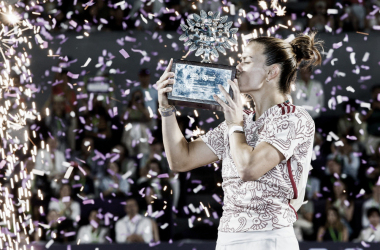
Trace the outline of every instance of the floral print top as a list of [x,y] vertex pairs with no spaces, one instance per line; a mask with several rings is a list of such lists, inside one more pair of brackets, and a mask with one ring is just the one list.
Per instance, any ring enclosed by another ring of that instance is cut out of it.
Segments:
[[308,173],[312,155],[315,127],[314,121],[304,108],[286,102],[275,105],[266,111],[254,122],[255,112],[244,112],[244,130],[247,143],[254,148],[261,142],[268,143],[277,149],[284,155],[285,159],[257,180],[244,182],[239,176],[230,152],[228,129],[225,121],[214,129],[201,136],[203,140],[222,162],[222,176],[223,180],[222,187],[224,192],[223,213],[218,229],[222,232],[233,232],[264,231],[278,229],[291,226],[297,220],[297,213],[290,203],[292,199],[298,198],[298,194],[303,194],[297,190],[304,169]]

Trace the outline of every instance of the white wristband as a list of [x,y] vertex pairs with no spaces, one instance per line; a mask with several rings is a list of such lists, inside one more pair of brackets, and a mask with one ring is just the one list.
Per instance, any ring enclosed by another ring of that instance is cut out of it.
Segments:
[[244,132],[243,127],[241,126],[234,126],[230,128],[229,131],[229,136],[233,135],[231,134],[234,133],[235,131],[239,131]]

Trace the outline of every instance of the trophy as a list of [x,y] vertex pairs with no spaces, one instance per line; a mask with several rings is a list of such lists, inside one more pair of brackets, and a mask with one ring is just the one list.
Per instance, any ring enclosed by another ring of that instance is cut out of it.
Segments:
[[207,12],[200,10],[200,16],[194,13],[192,19],[187,19],[187,25],[181,24],[181,28],[185,33],[180,36],[179,40],[185,41],[185,46],[190,46],[189,51],[196,51],[195,56],[200,56],[204,54],[203,60],[200,62],[180,60],[174,59],[171,71],[175,73],[174,81],[174,85],[169,85],[173,90],[168,93],[168,99],[170,104],[174,105],[222,111],[224,109],[213,99],[213,94],[217,94],[224,102],[227,102],[225,98],[219,89],[217,84],[221,84],[229,94],[233,97],[233,92],[228,83],[228,79],[232,80],[235,78],[236,68],[232,66],[215,64],[211,63],[210,56],[219,57],[218,51],[225,54],[227,49],[231,48],[231,44],[236,45],[237,41],[232,35],[238,31],[238,27],[230,29],[233,23],[232,21],[226,23],[228,16],[220,17],[220,12],[214,13],[211,11]]

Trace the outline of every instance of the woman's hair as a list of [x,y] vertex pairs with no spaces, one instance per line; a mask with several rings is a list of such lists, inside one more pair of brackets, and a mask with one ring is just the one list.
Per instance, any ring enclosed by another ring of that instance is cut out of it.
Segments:
[[284,94],[289,94],[291,89],[291,85],[295,80],[297,76],[297,70],[300,68],[305,68],[312,65],[315,66],[320,65],[322,61],[322,57],[319,51],[320,48],[323,52],[323,41],[315,41],[314,39],[317,32],[312,32],[308,34],[299,33],[290,43],[281,39],[273,37],[260,37],[248,40],[248,44],[254,42],[264,45],[264,54],[266,57],[266,66],[277,64],[281,65],[281,70],[279,84],[279,91]]
[[[326,222],[324,226],[325,229],[327,229],[331,226],[335,229],[339,231],[339,232],[343,232],[344,226],[342,222],[341,221],[340,215],[338,211],[335,207],[329,207],[326,212],[327,212],[326,217]],[[336,218],[336,222],[332,225],[329,224],[328,218],[328,212],[329,210],[333,211],[335,214]]]

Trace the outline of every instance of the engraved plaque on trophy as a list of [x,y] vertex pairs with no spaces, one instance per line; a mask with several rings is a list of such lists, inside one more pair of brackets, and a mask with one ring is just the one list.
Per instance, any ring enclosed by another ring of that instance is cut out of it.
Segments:
[[[233,93],[227,79],[234,80],[237,69],[233,66],[214,64],[211,63],[210,56],[219,57],[218,51],[224,54],[226,53],[225,48],[230,49],[231,45],[236,45],[237,41],[232,35],[237,32],[237,28],[230,29],[233,22],[227,22],[227,16],[220,17],[220,13],[206,12],[202,10],[199,15],[193,13],[193,19],[187,19],[188,26],[181,23],[181,29],[185,32],[179,39],[185,41],[185,46],[190,46],[189,51],[196,51],[195,56],[204,55],[202,62],[198,62],[181,60],[174,60],[171,71],[175,73],[174,84],[169,86],[174,90],[168,93],[169,104],[175,105],[214,110],[223,110],[221,106],[214,100],[213,94],[217,94],[220,98],[226,102],[225,98],[218,88],[218,84],[222,85],[232,97]],[[194,31],[194,35],[189,33]]]

